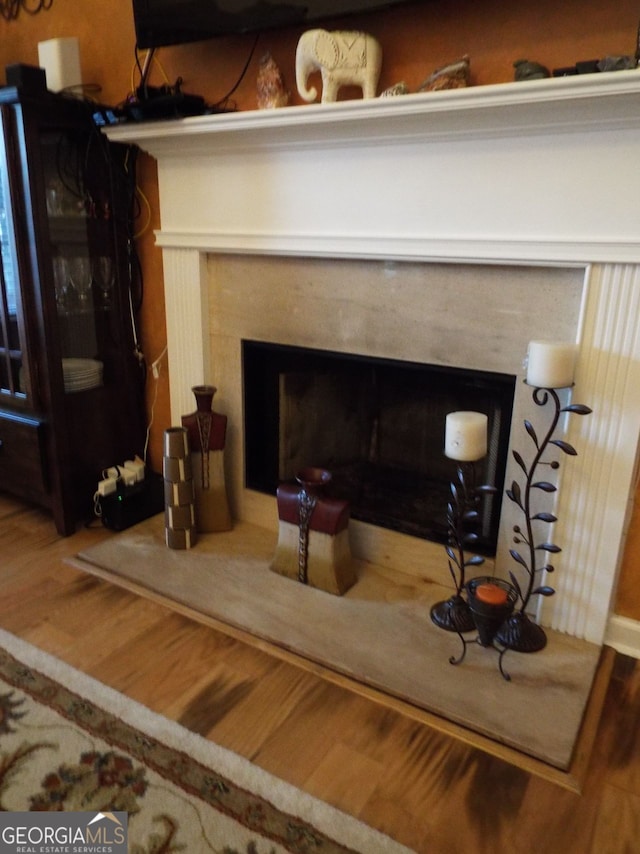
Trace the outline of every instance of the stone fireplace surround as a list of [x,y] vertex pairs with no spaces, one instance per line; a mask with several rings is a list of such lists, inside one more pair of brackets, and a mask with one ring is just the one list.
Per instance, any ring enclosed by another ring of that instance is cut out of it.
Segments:
[[[562,465],[556,511],[559,519],[552,538],[563,547],[552,582],[558,594],[544,602],[543,624],[594,643],[605,640],[636,479],[640,410],[640,229],[637,136],[640,123],[640,74],[633,71],[490,86],[399,98],[347,102],[122,126],[108,130],[113,141],[135,142],[157,159],[162,223],[157,239],[163,250],[172,420],[193,409],[191,386],[204,380],[220,387],[217,408],[230,414],[229,487],[236,514],[246,520],[271,525],[274,515],[267,498],[245,490],[242,483],[240,336],[250,337],[258,318],[271,325],[257,335],[304,334],[307,346],[317,346],[318,329],[342,327],[341,349],[383,343],[391,326],[396,340],[411,341],[425,359],[447,365],[460,341],[469,359],[492,362],[505,336],[513,371],[523,377],[521,360],[531,337],[570,337],[578,342],[580,354],[573,399],[593,407],[590,417],[570,420],[567,436],[580,452]],[[425,541],[401,544],[363,526],[353,533],[362,555],[382,562],[402,553],[403,568],[420,574],[432,559]],[[519,383],[511,446],[525,449],[520,419],[528,415],[526,389]],[[490,306],[481,323],[468,305],[465,288],[476,294],[473,306]],[[510,521],[505,517],[497,564],[505,559]],[[398,294],[410,296],[399,309]]]

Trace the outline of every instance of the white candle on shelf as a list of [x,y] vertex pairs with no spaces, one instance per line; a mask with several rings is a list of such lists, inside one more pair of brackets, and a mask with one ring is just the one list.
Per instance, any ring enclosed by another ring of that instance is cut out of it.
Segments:
[[540,340],[534,340],[529,343],[526,380],[529,385],[539,388],[564,388],[573,385],[577,347],[574,343]]
[[448,414],[446,418],[445,441],[445,455],[451,459],[468,462],[479,460],[487,454],[487,414],[471,411],[457,411]]

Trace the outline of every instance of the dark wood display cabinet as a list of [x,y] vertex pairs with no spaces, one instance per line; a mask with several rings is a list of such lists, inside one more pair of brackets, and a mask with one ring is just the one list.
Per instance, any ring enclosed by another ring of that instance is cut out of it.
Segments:
[[144,402],[144,364],[137,344],[136,313],[139,303],[132,227],[135,199],[135,148],[109,142],[95,125],[91,107],[82,100],[48,92],[43,84],[0,87],[0,488],[50,509],[59,534],[70,535],[81,521],[92,518],[97,483],[104,469],[143,454],[145,431]]

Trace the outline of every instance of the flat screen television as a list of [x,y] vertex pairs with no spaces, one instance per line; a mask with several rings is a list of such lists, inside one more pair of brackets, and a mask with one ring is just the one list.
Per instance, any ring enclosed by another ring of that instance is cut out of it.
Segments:
[[409,2],[406,0],[302,0],[298,2],[281,2],[275,0],[182,0],[132,0],[137,47],[143,49],[188,43],[236,33],[248,33],[289,26],[306,27],[330,18],[338,18],[358,13],[364,13]]

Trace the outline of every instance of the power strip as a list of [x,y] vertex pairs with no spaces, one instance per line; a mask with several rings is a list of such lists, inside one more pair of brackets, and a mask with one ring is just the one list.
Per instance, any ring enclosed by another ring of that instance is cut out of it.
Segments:
[[[145,466],[143,461],[137,456],[132,460],[127,460],[122,465],[110,467],[102,471],[102,478],[98,483],[95,498],[96,503],[98,498],[105,497],[116,492],[120,485],[128,486],[132,486],[136,483],[143,481],[145,477]],[[96,504],[96,514],[98,509],[97,502]]]

